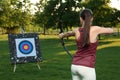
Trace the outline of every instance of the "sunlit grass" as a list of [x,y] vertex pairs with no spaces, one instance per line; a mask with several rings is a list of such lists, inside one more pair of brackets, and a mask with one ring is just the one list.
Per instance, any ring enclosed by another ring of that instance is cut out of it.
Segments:
[[[111,39],[101,40],[99,44],[100,44],[97,49],[98,49],[98,50],[103,48],[116,46],[120,46],[120,39],[119,38],[115,39],[117,38],[114,39],[114,38]],[[103,45],[102,46],[102,44],[103,44]]]
[[8,39],[8,35],[6,34],[0,34],[0,40],[7,40]]

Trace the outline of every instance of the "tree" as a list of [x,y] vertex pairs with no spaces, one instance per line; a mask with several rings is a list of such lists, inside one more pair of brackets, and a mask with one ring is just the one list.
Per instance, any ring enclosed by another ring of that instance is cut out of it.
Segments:
[[4,28],[8,28],[6,27],[11,28],[9,27],[13,25],[13,23],[12,21],[9,20],[11,19],[9,19],[12,13],[12,10],[10,6],[10,2],[7,0],[2,0],[1,2],[0,0],[0,5],[1,9],[0,14],[0,27]]
[[[58,22],[61,21],[62,21],[62,27],[68,29],[68,27],[71,27],[76,25],[76,22],[78,25],[78,20],[80,20],[76,17],[78,17],[78,12],[76,12],[76,9],[79,8],[79,5],[78,5],[81,0],[65,0],[65,2],[62,2],[62,0],[48,0],[50,1],[46,1],[46,3],[43,2],[42,4],[40,2],[39,4],[43,6],[45,8],[40,12],[39,10],[36,14],[36,16],[40,18],[36,20],[38,20],[38,24],[43,24],[43,22],[40,22],[44,20],[44,26],[47,28],[61,28],[57,26]],[[44,6],[43,4],[43,3],[46,4]],[[44,1],[45,0],[41,0],[43,1]]]
[[[24,27],[29,24],[30,24],[31,20],[31,16],[29,12],[29,8],[30,4],[29,1],[30,0],[25,0],[22,2],[18,0],[2,0],[0,3],[1,5],[0,6],[2,10],[1,11],[0,18],[1,16],[0,21],[0,27],[1,27],[7,30],[7,33],[12,33],[13,31],[14,30],[21,27],[21,26]],[[29,5],[25,5],[28,4],[29,4]]]
[[40,0],[39,3],[36,3],[36,8],[37,6],[38,10],[35,14],[34,16],[35,16],[33,19],[33,21],[34,23],[39,25],[39,26],[43,27],[43,32],[44,30],[43,34],[47,34],[45,33],[46,31],[46,27],[45,26],[47,22],[47,18],[45,17],[47,17],[45,13],[44,12],[44,7],[46,6],[47,2],[46,0]]
[[110,0],[96,0],[98,1],[92,0],[87,0],[87,3],[86,1],[84,2],[83,3],[85,8],[89,8],[92,9],[92,10],[94,14],[94,20],[93,24],[101,26],[111,26],[111,27],[116,25],[118,22],[117,16],[118,17],[116,14],[116,12],[119,10],[114,10],[116,9],[112,8],[109,6]]

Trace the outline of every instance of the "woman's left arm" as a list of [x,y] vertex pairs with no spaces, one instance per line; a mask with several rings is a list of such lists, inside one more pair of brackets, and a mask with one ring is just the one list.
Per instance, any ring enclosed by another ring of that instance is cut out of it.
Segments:
[[61,38],[73,36],[75,36],[75,30],[73,31],[69,31],[64,33],[60,33],[59,36]]

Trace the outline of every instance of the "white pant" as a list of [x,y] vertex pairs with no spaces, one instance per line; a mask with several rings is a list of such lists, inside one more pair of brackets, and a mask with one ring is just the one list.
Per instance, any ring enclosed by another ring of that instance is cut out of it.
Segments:
[[73,65],[72,63],[71,68],[72,76],[72,80],[96,80],[96,77],[95,68],[92,68],[78,65]]

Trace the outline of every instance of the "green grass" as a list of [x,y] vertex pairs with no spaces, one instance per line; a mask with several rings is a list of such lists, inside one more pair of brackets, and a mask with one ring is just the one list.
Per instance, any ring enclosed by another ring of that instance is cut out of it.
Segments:
[[[40,35],[40,43],[43,60],[44,61],[40,62],[41,70],[38,70],[37,66],[35,63],[21,64],[22,65],[18,64],[17,67],[15,74],[13,71],[13,64],[12,66],[10,62],[9,47],[6,35],[0,35],[0,80],[71,80],[71,73],[70,69],[71,63],[71,59],[66,53],[62,47],[59,39],[58,36],[47,35],[45,36]],[[97,76],[97,80],[119,80],[120,70],[120,49],[120,38],[105,38],[107,39],[100,40],[99,45],[97,51],[96,71]],[[67,47],[72,54],[73,55],[74,55],[76,48],[75,42],[74,38],[70,38],[69,40],[65,40]]]

